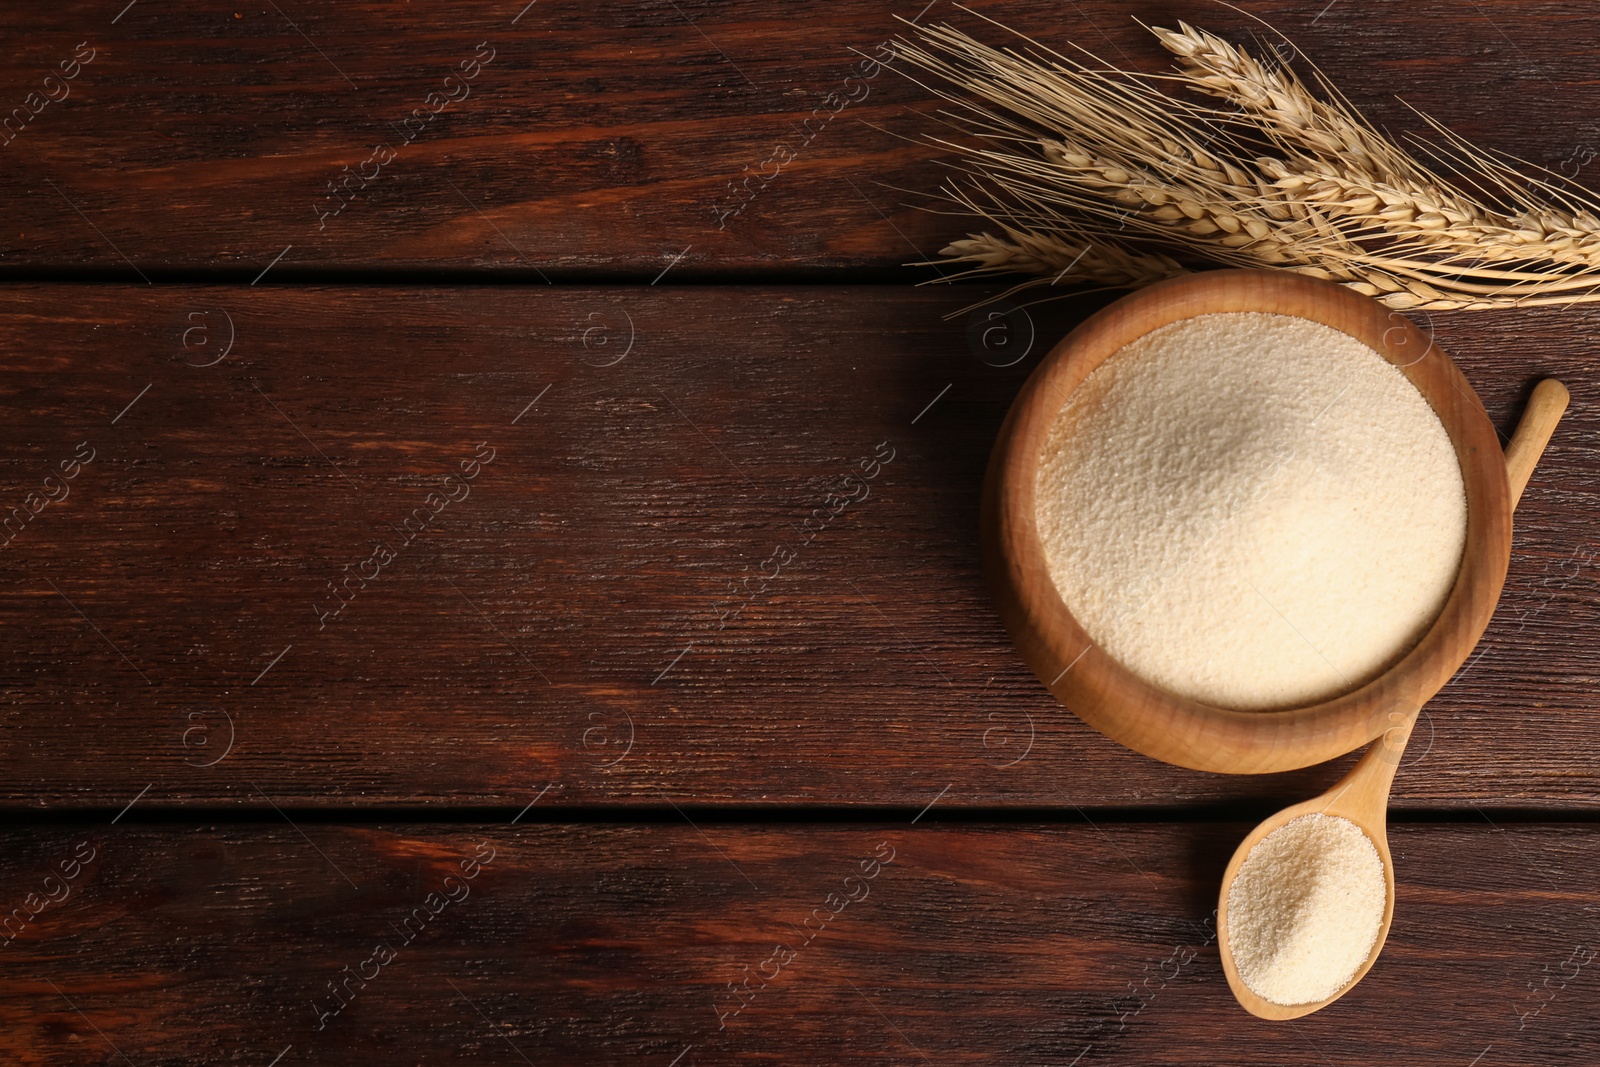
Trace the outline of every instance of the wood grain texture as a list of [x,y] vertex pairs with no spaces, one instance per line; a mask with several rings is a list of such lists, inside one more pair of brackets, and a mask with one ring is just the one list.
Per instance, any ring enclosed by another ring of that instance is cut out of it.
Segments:
[[[965,323],[940,320],[973,293],[874,287],[317,289],[57,286],[0,290],[0,344],[6,352],[0,518],[12,518],[0,559],[2,800],[12,806],[102,805],[215,803],[248,805],[525,804],[548,785],[542,804],[797,803],[921,805],[948,785],[942,804],[1149,806],[1304,799],[1334,781],[1341,765],[1255,780],[1185,771],[1142,758],[1083,727],[1033,680],[1001,628],[978,570],[977,513],[984,462],[1008,403],[1040,351],[1091,304],[1035,313],[1035,355],[1000,370],[973,355]],[[1587,758],[1597,715],[1597,581],[1592,523],[1600,474],[1600,405],[1581,343],[1600,315],[1576,310],[1435,317],[1430,326],[1476,386],[1498,428],[1512,427],[1531,381],[1549,375],[1571,382],[1574,401],[1520,505],[1506,594],[1475,659],[1428,705],[1396,787],[1396,807],[1600,807],[1600,771]],[[482,447],[495,453],[468,484],[445,480]],[[85,441],[94,458],[59,481]]]
[[926,823],[838,827],[596,826],[333,827],[93,827],[4,834],[0,881],[8,908],[23,903],[83,843],[95,856],[72,881],[49,883],[58,897],[0,947],[7,987],[0,1004],[0,1055],[10,1064],[252,1064],[481,1063],[812,1063],[1179,1064],[1472,1063],[1529,1065],[1585,1061],[1600,1040],[1593,1004],[1600,975],[1591,875],[1600,853],[1594,826],[1398,825],[1393,840],[1400,884],[1389,948],[1359,988],[1323,1012],[1291,1024],[1249,1018],[1228,994],[1209,923],[1220,868],[1244,827],[1200,825],[941,827]]
[[[1177,770],[1122,749],[1068,715],[1029,674],[999,624],[977,566],[978,487],[1003,413],[1039,354],[1103,299],[944,323],[978,293],[749,282],[901,277],[965,226],[903,206],[945,174],[909,137],[939,130],[924,90],[863,63],[923,1],[780,5],[758,0],[196,4],[68,3],[0,6],[0,277],[0,387],[0,1061],[7,1064],[630,1063],[819,1062],[1544,1064],[1593,1058],[1596,826],[1475,822],[1395,825],[1398,907],[1384,958],[1356,991],[1316,1017],[1276,1026],[1248,1018],[1230,998],[1206,921],[1241,825],[1107,822],[1135,807],[1195,817],[1193,805],[1298,801],[1326,787],[1349,762],[1252,779]],[[1600,770],[1588,756],[1600,707],[1600,554],[1589,519],[1600,502],[1600,416],[1590,353],[1600,309],[1418,318],[1464,368],[1502,432],[1539,376],[1566,380],[1574,402],[1518,509],[1507,588],[1477,657],[1426,709],[1396,783],[1396,809],[1600,809]],[[1599,26],[1579,0],[1495,6],[1446,0],[1317,5],[1245,1],[1284,30],[1377,122],[1416,128],[1397,92],[1467,137],[1591,181]],[[1007,0],[981,9],[1044,40],[1156,69],[1167,62],[1119,0]],[[940,826],[941,811],[975,805],[1083,808],[1093,824]],[[1248,37],[1248,15],[1195,0],[1135,13]],[[796,804],[902,806],[901,822],[802,826]],[[451,825],[334,825],[358,809],[425,806]],[[341,286],[358,280],[536,282],[480,287]],[[787,825],[751,826],[708,809],[753,804]],[[90,285],[107,279],[251,282],[261,285]],[[650,282],[656,287],[545,287],[545,279]],[[777,961],[782,969],[756,995],[733,990]]]
[[[682,254],[677,270],[887,268],[937,252],[964,224],[907,208],[900,189],[931,190],[946,173],[909,139],[940,131],[929,94],[893,71],[859,66],[925,4],[863,0],[797,7],[756,0],[652,0],[596,6],[583,0],[482,1],[444,5],[348,4],[6,4],[0,32],[11,53],[0,77],[0,117],[15,116],[0,141],[0,267],[18,271],[90,267],[121,273],[226,269],[247,280],[283,254],[275,270],[492,269],[538,278],[538,272],[625,271],[648,278]],[[1281,29],[1376,121],[1401,131],[1421,128],[1405,104],[1421,108],[1470,139],[1589,181],[1599,142],[1588,118],[1600,105],[1592,64],[1600,29],[1583,0],[1490,5],[1452,0],[1317,4],[1253,0],[1242,5]],[[979,5],[983,13],[1063,50],[1081,44],[1120,64],[1162,69],[1168,61],[1121,0],[1013,0]],[[1242,42],[1260,29],[1248,16],[1201,0],[1177,0],[1136,12],[1147,19],[1187,19]],[[445,83],[483,44],[493,53],[468,83]],[[926,18],[956,18],[949,0],[939,0]],[[78,63],[77,76],[60,83],[61,65]]]

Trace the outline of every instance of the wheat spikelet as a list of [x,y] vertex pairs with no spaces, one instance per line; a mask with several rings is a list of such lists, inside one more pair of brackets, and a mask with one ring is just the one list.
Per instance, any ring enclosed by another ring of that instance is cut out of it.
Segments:
[[1142,286],[1187,272],[1184,267],[1166,255],[1140,253],[1112,242],[1088,239],[1072,242],[1054,234],[1036,234],[1007,228],[1003,239],[984,232],[953,241],[940,252],[949,262],[977,264],[965,274],[1018,272],[1050,276],[1049,285],[1068,280],[1115,288]]
[[1319,99],[1288,69],[1270,69],[1249,54],[1219,38],[1181,22],[1177,31],[1152,26],[1151,31],[1168,51],[1178,57],[1178,69],[1190,85],[1246,110],[1283,144],[1325,160],[1337,160],[1341,165],[1368,176],[1399,174],[1418,179],[1423,175],[1412,173],[1413,161],[1353,113]]
[[1453,257],[1461,262],[1521,262],[1545,260],[1564,266],[1600,269],[1600,219],[1590,212],[1567,212],[1553,207],[1511,214],[1493,212],[1441,194],[1435,187],[1370,180],[1353,180],[1307,160],[1292,169],[1276,160],[1260,160],[1264,172],[1277,178],[1277,186],[1315,203],[1330,214],[1353,218],[1365,225],[1376,219],[1385,231],[1437,255]]

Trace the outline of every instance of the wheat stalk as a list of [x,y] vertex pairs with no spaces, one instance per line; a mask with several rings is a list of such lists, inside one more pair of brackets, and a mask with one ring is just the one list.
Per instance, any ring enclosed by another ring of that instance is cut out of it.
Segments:
[[[1286,67],[1265,65],[1243,49],[1183,22],[1177,30],[1151,28],[1158,41],[1177,58],[1177,74],[1153,79],[1047,50],[1023,37],[1024,50],[994,48],[944,24],[916,28],[917,40],[896,43],[906,62],[954,87],[930,89],[953,106],[940,114],[961,137],[929,139],[961,161],[940,195],[960,213],[987,219],[1004,236],[977,232],[944,248],[945,260],[970,266],[957,277],[1015,271],[1042,276],[1021,286],[1074,283],[1132,287],[1207,265],[1271,266],[1338,281],[1396,308],[1474,309],[1600,300],[1600,206],[1591,195],[1525,175],[1429,121],[1446,143],[1429,153],[1472,170],[1476,195],[1445,177],[1376,130],[1319,73],[1316,92]],[[1196,103],[1162,90],[1172,84],[1230,104],[1227,109]]]

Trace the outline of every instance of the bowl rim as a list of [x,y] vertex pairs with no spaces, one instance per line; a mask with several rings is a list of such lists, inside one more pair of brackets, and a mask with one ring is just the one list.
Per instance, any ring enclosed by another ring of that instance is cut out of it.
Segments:
[[[1510,561],[1511,501],[1504,454],[1482,403],[1452,359],[1406,316],[1344,286],[1287,271],[1228,269],[1179,276],[1134,292],[1095,313],[1053,346],[1025,382],[1007,414],[991,454],[983,492],[981,538],[984,567],[1000,616],[1027,664],[1060,702],[1091,727],[1133,750],[1181,767],[1225,773],[1268,773],[1316,764],[1360,747],[1432,697],[1464,663],[1493,615]],[[1350,692],[1311,704],[1279,710],[1249,711],[1217,707],[1174,694],[1143,680],[1098,647],[1070,613],[1049,575],[1035,520],[1035,480],[1045,438],[1071,391],[1118,348],[1154,329],[1202,313],[1248,311],[1288,314],[1323,323],[1361,340],[1398,367],[1428,401],[1448,433],[1461,466],[1467,501],[1467,530],[1461,566],[1444,607],[1417,643],[1387,670]]]

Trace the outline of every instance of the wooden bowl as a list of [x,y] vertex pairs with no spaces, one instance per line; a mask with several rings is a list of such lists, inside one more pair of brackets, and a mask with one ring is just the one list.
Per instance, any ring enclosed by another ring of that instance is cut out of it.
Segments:
[[[1028,665],[1062,703],[1090,726],[1135,751],[1184,767],[1222,773],[1266,773],[1312,765],[1356,749],[1432,697],[1465,661],[1493,614],[1509,563],[1512,506],[1504,457],[1482,403],[1452,360],[1405,316],[1336,284],[1278,271],[1218,270],[1176,278],[1136,292],[1095,314],[1056,345],[1026,382],[1001,429],[987,472],[983,503],[982,546],[985,570],[1002,619]],[[1319,703],[1277,711],[1244,711],[1212,706],[1167,692],[1133,674],[1095,644],[1066,607],[1050,577],[1035,518],[1036,472],[1045,438],[1069,394],[1105,359],[1131,341],[1161,326],[1193,316],[1221,312],[1264,312],[1296,316],[1331,326],[1365,343],[1398,367],[1430,403],[1454,445],[1465,483],[1467,514],[1465,549],[1457,579],[1440,614],[1418,643],[1387,671],[1355,690]]]

